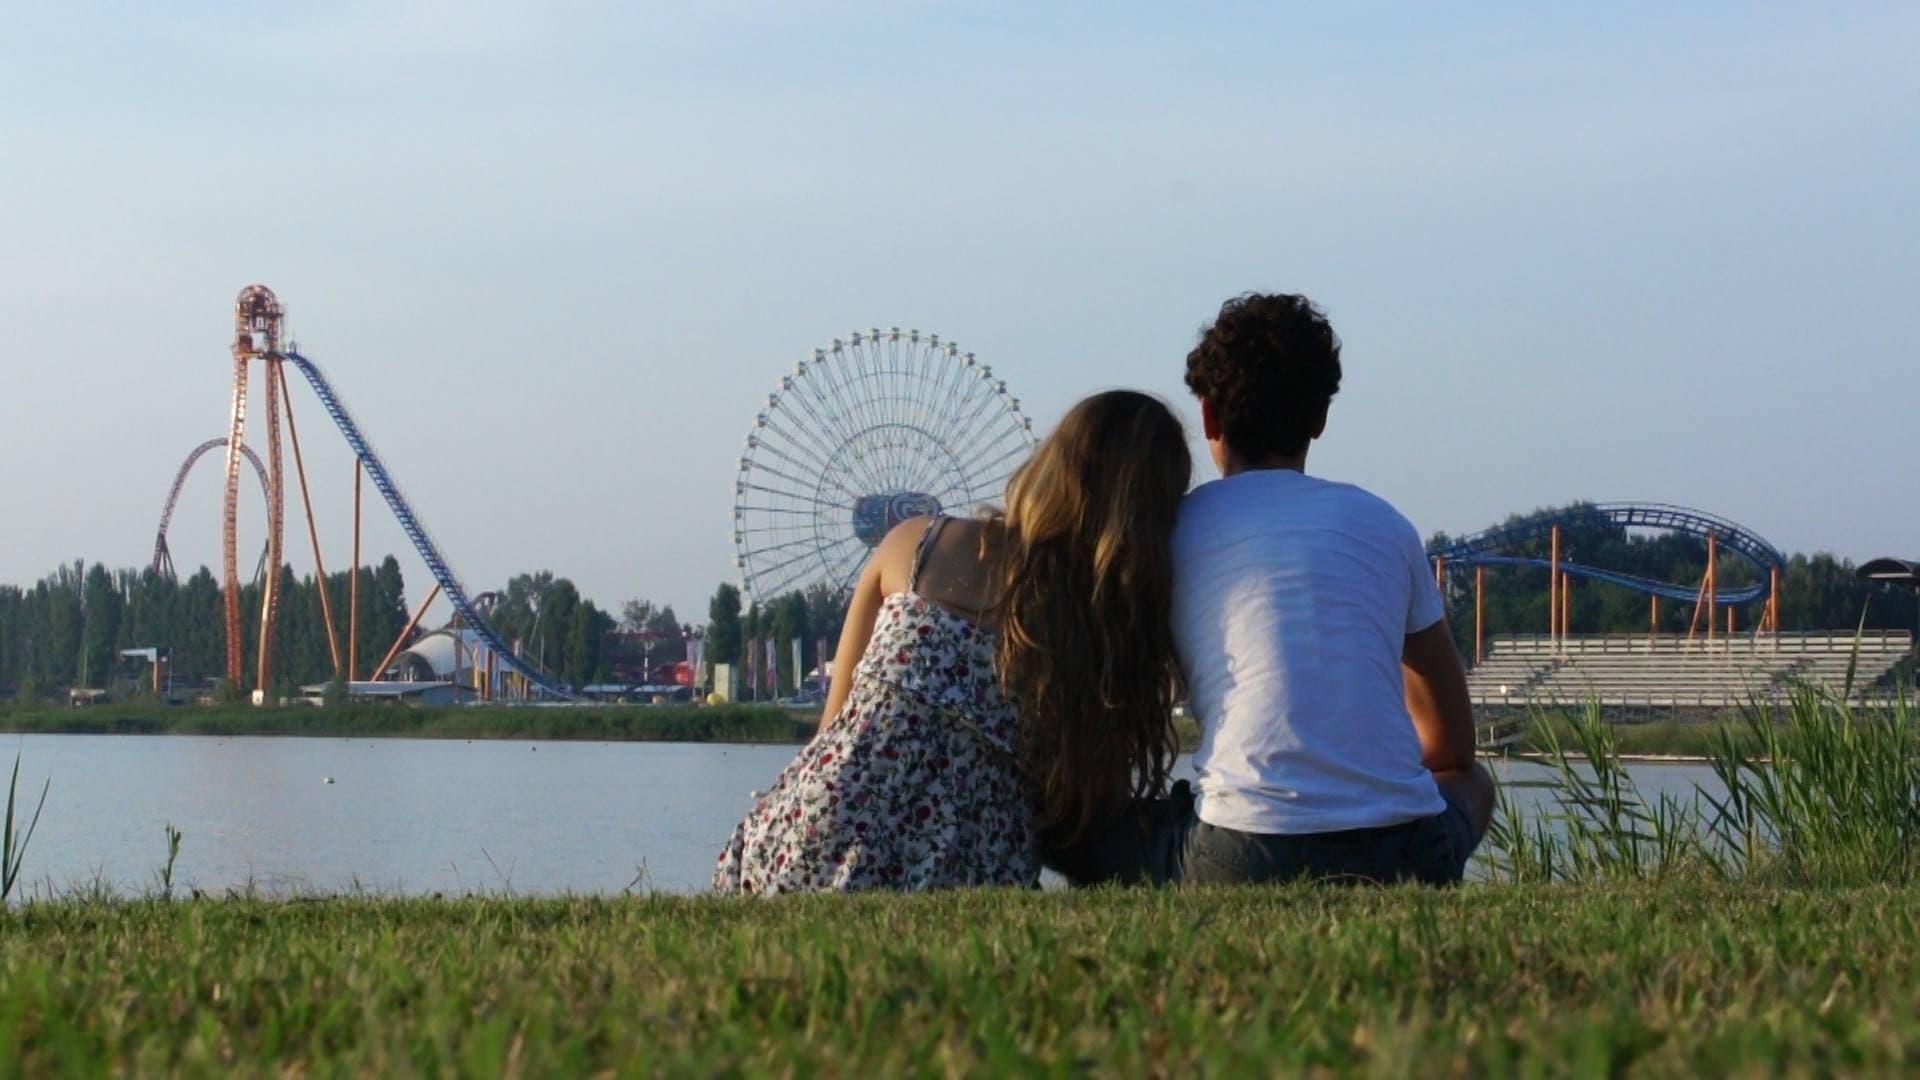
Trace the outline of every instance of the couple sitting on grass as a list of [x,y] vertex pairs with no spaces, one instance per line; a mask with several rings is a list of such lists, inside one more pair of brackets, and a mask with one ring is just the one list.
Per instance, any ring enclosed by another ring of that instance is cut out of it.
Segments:
[[[1338,338],[1304,296],[1254,294],[1228,301],[1187,359],[1186,385],[1198,396],[1208,445],[1222,478],[1189,492],[1191,463],[1182,424],[1158,398],[1121,390],[1079,402],[1010,481],[1003,512],[977,519],[922,518],[901,523],[879,546],[855,590],[837,655],[860,661],[836,665],[821,729],[741,823],[718,859],[716,891],[758,893],[1034,884],[1044,864],[1079,885],[1111,882],[1456,881],[1488,824],[1494,796],[1491,774],[1474,760],[1474,729],[1462,666],[1416,529],[1387,503],[1361,489],[1305,475],[1308,444],[1322,433],[1341,375]],[[1202,731],[1191,782],[1170,783],[1178,745],[1171,710],[1182,685]]]

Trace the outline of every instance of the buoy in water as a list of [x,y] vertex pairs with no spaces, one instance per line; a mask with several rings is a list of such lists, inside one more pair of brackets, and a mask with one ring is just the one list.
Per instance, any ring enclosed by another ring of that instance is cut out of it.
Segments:
[[324,778],[324,784],[331,785],[335,784],[335,780],[332,776],[328,776]]

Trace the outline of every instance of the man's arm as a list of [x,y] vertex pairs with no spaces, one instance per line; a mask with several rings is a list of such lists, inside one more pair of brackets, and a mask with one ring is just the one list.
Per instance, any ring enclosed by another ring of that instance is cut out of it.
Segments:
[[1442,773],[1467,770],[1474,764],[1476,739],[1472,709],[1463,664],[1444,620],[1404,638],[1403,665],[1406,704],[1420,741],[1423,765],[1431,772]]

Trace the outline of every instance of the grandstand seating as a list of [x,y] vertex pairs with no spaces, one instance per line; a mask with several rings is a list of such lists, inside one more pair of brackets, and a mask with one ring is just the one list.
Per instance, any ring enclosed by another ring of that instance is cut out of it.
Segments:
[[1574,705],[1595,701],[1608,708],[1648,709],[1729,708],[1755,701],[1780,701],[1800,681],[1824,685],[1837,693],[1845,686],[1849,667],[1859,655],[1852,683],[1856,700],[1891,696],[1891,673],[1913,650],[1912,636],[1905,632],[1870,632],[1863,635],[1810,633],[1744,635],[1707,642],[1703,637],[1612,635],[1565,638],[1557,645],[1545,635],[1495,636],[1484,660],[1469,673],[1469,688],[1476,706]]

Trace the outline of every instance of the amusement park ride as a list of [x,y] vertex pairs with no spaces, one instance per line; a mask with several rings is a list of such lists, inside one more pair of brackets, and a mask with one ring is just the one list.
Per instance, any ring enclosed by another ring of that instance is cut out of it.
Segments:
[[[1571,581],[1577,578],[1619,586],[1649,596],[1651,633],[1658,633],[1660,600],[1694,604],[1689,640],[1699,632],[1704,617],[1706,640],[1713,642],[1719,613],[1724,610],[1726,636],[1735,634],[1735,607],[1765,601],[1755,633],[1778,633],[1780,628],[1779,585],[1785,559],[1775,547],[1751,530],[1729,520],[1696,510],[1663,504],[1603,503],[1581,505],[1473,535],[1428,552],[1443,591],[1452,573],[1474,570],[1476,664],[1483,658],[1485,649],[1484,600],[1486,573],[1489,568],[1525,568],[1549,572],[1549,635],[1556,643],[1568,637],[1572,608]],[[1706,571],[1698,585],[1671,583],[1563,560],[1562,533],[1593,527],[1656,531],[1704,539],[1707,551]],[[1730,554],[1756,571],[1756,581],[1743,587],[1722,590],[1717,573],[1722,553]],[[1544,539],[1550,548],[1547,558],[1518,552]]]
[[816,350],[777,385],[745,440],[734,487],[735,560],[748,596],[761,603],[816,584],[849,590],[872,549],[899,521],[999,499],[1009,475],[1033,448],[1032,424],[992,368],[938,335],[896,328],[856,332]]
[[[156,535],[154,572],[174,573],[166,536],[182,485],[195,464],[214,449],[225,448],[222,556],[226,678],[238,686],[246,673],[237,518],[242,460],[256,472],[266,503],[266,545],[255,574],[260,597],[256,628],[255,701],[263,701],[272,676],[273,645],[281,603],[278,568],[284,564],[285,489],[283,419],[316,570],[321,613],[333,669],[347,683],[382,674],[406,645],[430,605],[442,594],[480,644],[475,650],[481,695],[571,697],[573,691],[545,672],[488,624],[490,593],[470,596],[318,364],[282,341],[284,311],[271,289],[255,284],[241,291],[235,305],[232,402],[227,435],[197,446],[175,475]],[[858,332],[818,350],[779,383],[749,434],[736,477],[733,538],[745,592],[762,601],[816,584],[847,587],[869,551],[892,526],[906,517],[971,506],[999,497],[1005,480],[1033,446],[1032,424],[992,369],[940,336],[896,329]],[[434,579],[436,584],[381,662],[366,672],[357,653],[362,474],[371,480]],[[326,574],[289,383],[289,367],[305,381],[355,456],[352,572],[349,576],[344,657]],[[246,440],[250,387],[257,373],[263,393],[265,463]]]
[[[482,696],[508,695],[570,697],[570,691],[503,640],[482,615],[488,593],[471,598],[317,363],[282,344],[283,310],[271,289],[253,284],[240,293],[235,308],[233,397],[227,436],[197,446],[181,467],[170,490],[156,540],[153,570],[172,575],[173,563],[166,537],[179,492],[193,466],[212,449],[226,448],[222,561],[227,680],[239,686],[245,673],[237,526],[241,463],[246,460],[258,476],[266,504],[267,538],[256,577],[260,587],[254,701],[263,702],[271,682],[272,647],[279,615],[278,568],[284,561],[283,541],[285,490],[280,421],[284,418],[314,559],[327,641],[335,674],[350,682],[385,671],[410,638],[433,601],[444,594],[460,622],[480,639],[485,676]],[[372,482],[437,583],[386,656],[368,672],[363,671],[357,649],[362,474]],[[288,364],[303,377],[355,456],[352,573],[348,575],[347,651],[342,655],[286,370]],[[262,378],[266,464],[245,441],[251,375],[257,370]]]

